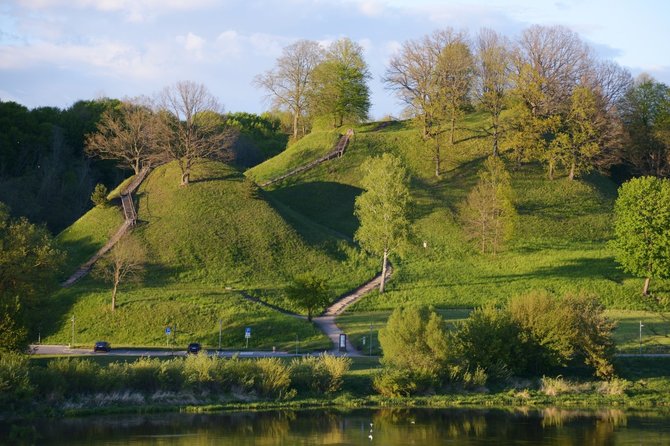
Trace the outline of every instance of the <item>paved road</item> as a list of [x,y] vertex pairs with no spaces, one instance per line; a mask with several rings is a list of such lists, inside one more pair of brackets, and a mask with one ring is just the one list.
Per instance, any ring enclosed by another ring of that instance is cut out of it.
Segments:
[[[36,355],[80,355],[113,356],[163,357],[178,356],[186,356],[186,350],[176,350],[172,351],[164,349],[132,348],[113,348],[109,353],[99,352],[93,352],[92,348],[71,348],[66,345],[31,345],[30,348],[32,353]],[[229,357],[236,355],[240,357],[290,357],[295,356],[297,354],[280,351],[232,351],[228,350],[222,351],[213,350],[206,350],[208,354],[212,356]],[[303,353],[296,356],[303,356]]]

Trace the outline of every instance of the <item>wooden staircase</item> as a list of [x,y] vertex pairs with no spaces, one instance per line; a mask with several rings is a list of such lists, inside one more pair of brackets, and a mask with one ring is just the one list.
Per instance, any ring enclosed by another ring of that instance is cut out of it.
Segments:
[[328,160],[341,157],[344,153],[354,135],[354,131],[350,127],[345,134],[341,136],[332,151],[322,157],[307,164],[298,167],[280,176],[265,182],[261,184],[261,187],[265,187],[278,182],[282,181],[287,178],[313,168]]
[[122,209],[124,216],[124,222],[117,230],[104,246],[97,251],[89,260],[82,265],[65,281],[60,285],[63,287],[69,287],[88,274],[96,262],[103,256],[112,249],[115,244],[137,223],[137,213],[134,204],[132,195],[143,181],[151,169],[148,164],[137,174],[133,180],[121,193],[121,199]]

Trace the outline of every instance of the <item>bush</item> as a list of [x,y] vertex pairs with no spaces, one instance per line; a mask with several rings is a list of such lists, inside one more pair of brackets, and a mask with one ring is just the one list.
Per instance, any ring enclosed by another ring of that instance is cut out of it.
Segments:
[[295,395],[288,392],[291,381],[289,368],[283,364],[279,358],[262,358],[255,361],[258,375],[255,384],[255,388],[260,395],[274,397],[279,399],[284,398],[289,398]]
[[160,368],[158,372],[158,380],[161,390],[169,391],[173,391],[175,392],[181,390],[184,385],[185,379],[183,372],[184,366],[184,360],[177,358],[160,362]]
[[105,185],[98,183],[95,187],[93,192],[91,196],[91,200],[95,206],[105,206],[108,202],[107,197],[109,193],[107,188]]
[[294,358],[290,365],[291,383],[293,387],[300,392],[329,393],[334,393],[341,389],[343,382],[343,377],[349,369],[351,364],[351,358],[334,356],[323,352],[319,357],[307,356],[299,358]]
[[381,329],[379,333],[379,342],[383,352],[382,364],[386,367],[407,370],[414,378],[424,382],[438,382],[442,376],[449,358],[449,346],[447,342],[447,331],[443,318],[426,306],[397,307],[390,316],[385,328]]
[[0,355],[0,404],[5,410],[10,409],[16,404],[26,400],[33,394],[33,387],[30,380],[28,359],[26,355],[10,352],[2,352]]
[[392,367],[385,367],[373,378],[373,386],[377,392],[386,397],[405,397],[409,396],[417,391],[417,385],[415,377],[406,369],[400,369]]
[[207,351],[202,351],[196,355],[188,355],[183,362],[183,373],[185,384],[190,387],[199,389],[212,388],[216,377],[215,369],[217,368],[216,359],[208,356]]
[[99,365],[89,360],[78,358],[58,358],[48,363],[46,370],[43,372],[40,381],[40,392],[45,395],[52,394],[52,393],[67,396],[90,393],[100,390],[107,384],[101,381],[102,373]]
[[512,319],[508,311],[491,306],[487,306],[473,311],[468,318],[457,329],[453,334],[452,341],[459,363],[465,365],[465,370],[476,370],[480,368],[493,378],[506,378],[509,373],[517,373],[525,370],[524,352],[521,344],[519,328]]
[[144,392],[154,392],[160,388],[160,383],[159,376],[161,372],[161,361],[156,358],[141,358],[136,361],[126,364],[127,374],[126,382],[129,388]]

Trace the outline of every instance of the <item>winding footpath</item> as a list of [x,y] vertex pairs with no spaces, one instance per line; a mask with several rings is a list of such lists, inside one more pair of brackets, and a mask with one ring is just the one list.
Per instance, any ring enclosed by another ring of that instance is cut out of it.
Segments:
[[[339,337],[343,332],[339,326],[335,322],[336,316],[344,312],[348,306],[353,304],[369,293],[380,285],[382,278],[380,273],[371,280],[353,291],[343,296],[326,309],[319,317],[313,318],[313,321],[321,331],[329,337],[333,343],[331,354],[340,355],[339,346]],[[363,356],[351,343],[347,335],[346,342],[346,354],[349,356]],[[384,280],[387,281],[392,272],[392,268],[389,266],[386,271],[386,276]]]

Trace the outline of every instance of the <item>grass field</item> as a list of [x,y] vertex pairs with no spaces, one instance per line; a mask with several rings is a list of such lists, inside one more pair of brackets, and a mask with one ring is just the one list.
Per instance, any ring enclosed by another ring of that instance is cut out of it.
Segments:
[[[504,251],[496,255],[483,255],[466,239],[457,210],[476,181],[492,142],[480,132],[485,116],[476,113],[468,115],[457,131],[455,145],[443,147],[442,176],[436,178],[430,150],[410,121],[394,122],[382,128],[376,123],[360,125],[345,155],[260,191],[237,171],[214,161],[197,167],[189,188],[178,187],[178,169],[173,163],[156,169],[141,186],[136,197],[140,223],[133,233],[145,244],[151,260],[143,284],[121,286],[118,311],[108,316],[109,285],[87,278],[71,289],[59,291],[45,308],[45,342],[66,342],[71,314],[80,319],[81,337],[90,343],[102,337],[118,345],[162,344],[162,327],[170,321],[188,328],[188,337],[206,343],[218,334],[218,318],[232,321],[225,342],[239,343],[239,326],[267,327],[266,347],[294,344],[296,335],[315,347],[328,344],[310,325],[241,300],[243,292],[284,308],[299,311],[285,297],[284,288],[295,275],[309,270],[327,278],[333,299],[365,282],[378,271],[380,260],[361,253],[352,240],[359,223],[353,214],[355,196],[361,193],[361,163],[388,151],[403,159],[411,174],[411,235],[403,257],[393,256],[394,273],[383,296],[375,291],[357,303],[340,320],[357,346],[370,333],[366,314],[379,326],[396,305],[422,302],[463,316],[470,308],[534,290],[547,290],[553,294],[586,293],[599,297],[622,323],[618,334],[623,352],[636,349],[635,320],[646,307],[640,296],[642,281],[620,271],[606,242],[610,239],[616,185],[597,171],[573,182],[563,175],[549,182],[542,166],[533,163],[518,167],[508,160],[517,212],[514,235]],[[70,253],[68,273],[91,255],[123,220],[117,208],[95,208],[58,237],[60,245]],[[261,183],[329,152],[343,129],[313,132],[277,156],[245,172],[246,177]],[[663,345],[664,322],[650,319],[649,345]],[[663,297],[670,297],[670,281],[653,280],[652,292]]]

